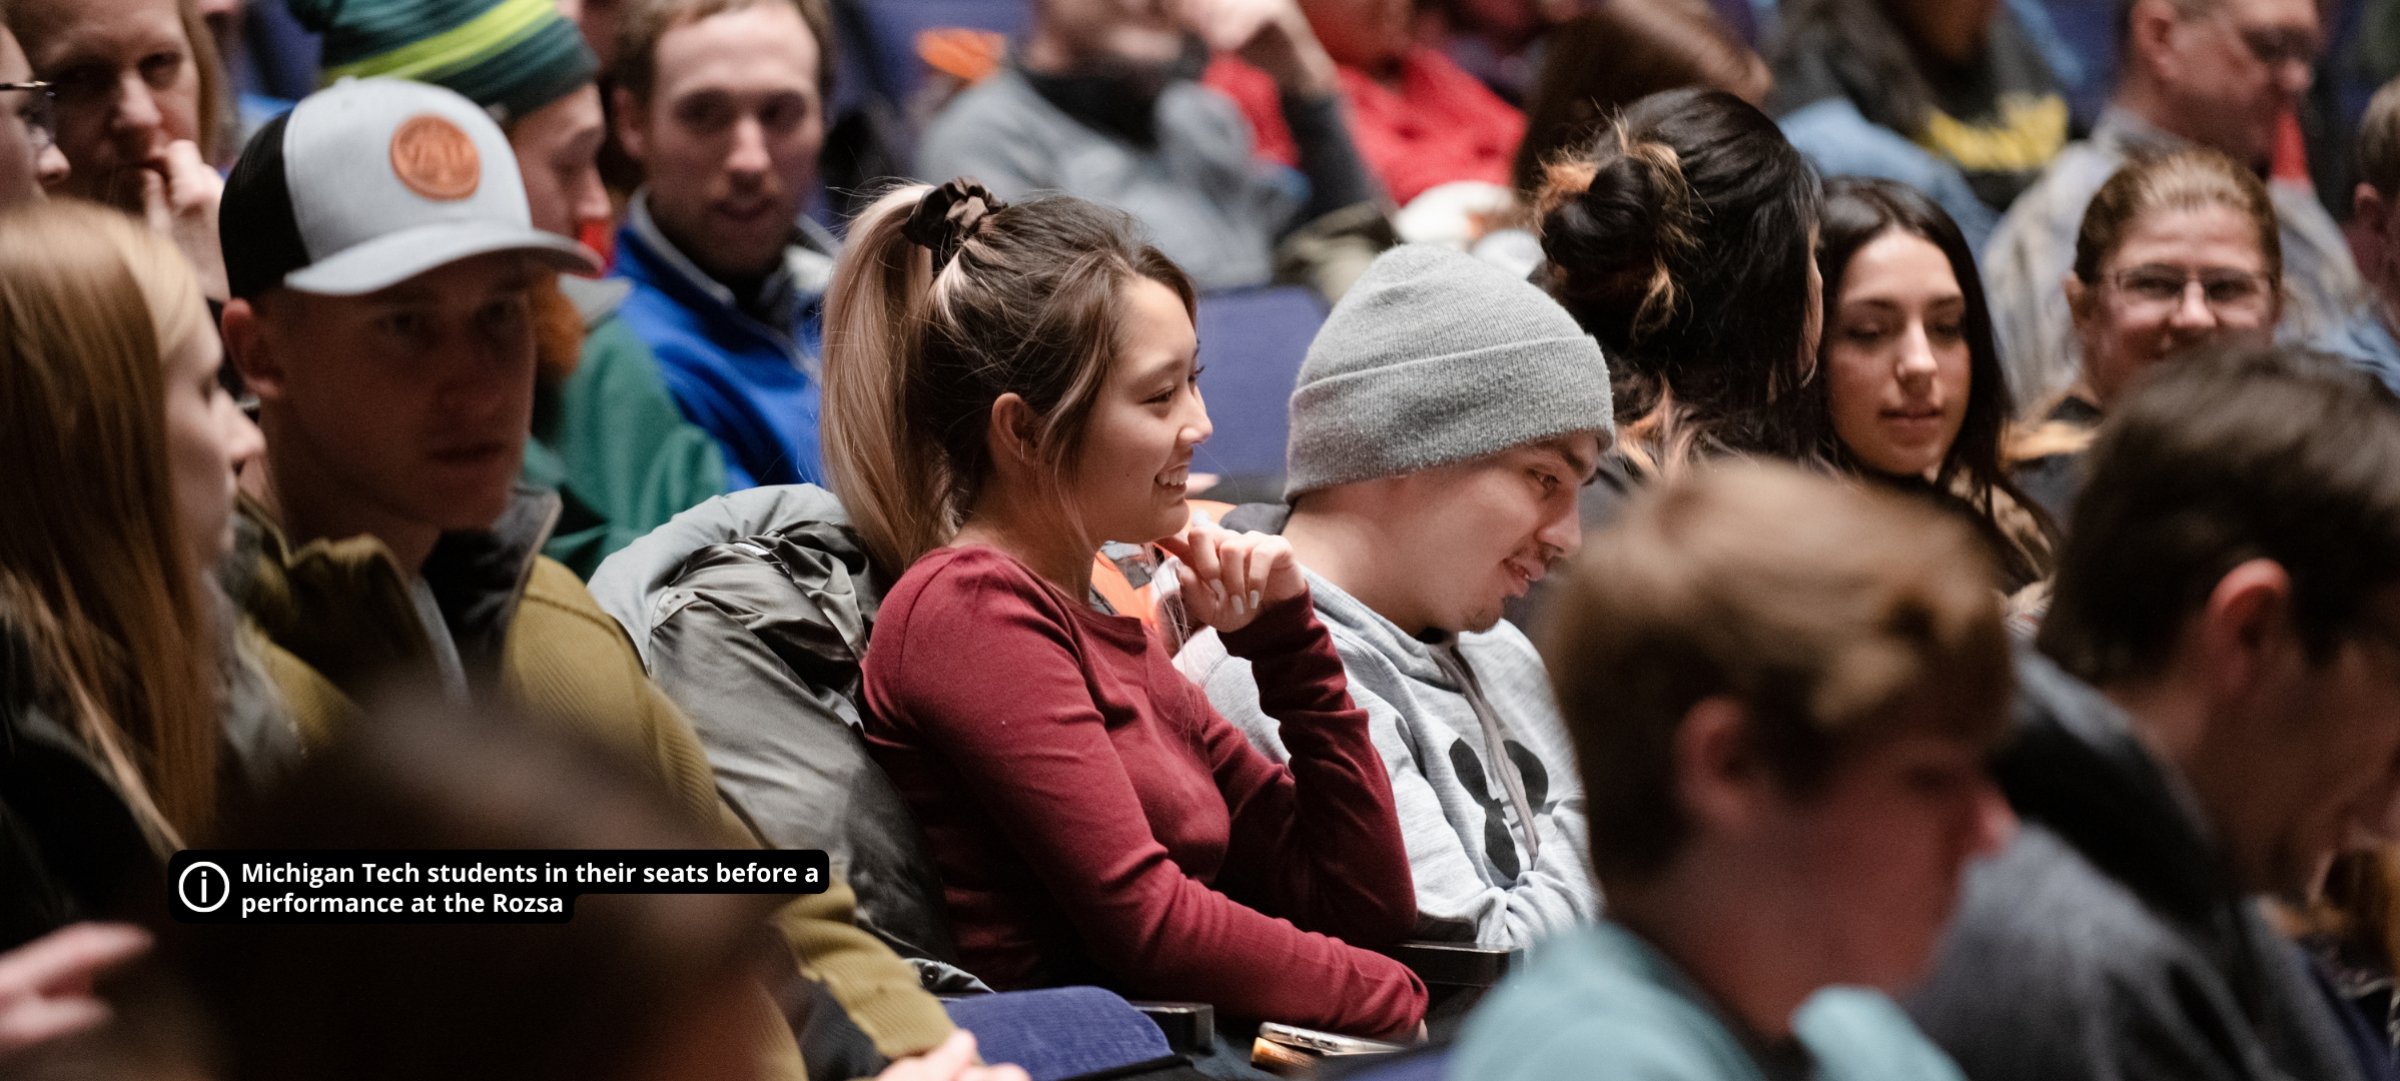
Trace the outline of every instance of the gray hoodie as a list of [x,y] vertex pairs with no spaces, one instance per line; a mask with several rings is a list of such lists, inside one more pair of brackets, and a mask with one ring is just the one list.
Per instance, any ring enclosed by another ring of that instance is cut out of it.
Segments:
[[[1306,573],[1314,608],[1345,664],[1351,697],[1370,717],[1372,735],[1390,778],[1416,886],[1420,937],[1521,949],[1565,928],[1591,923],[1599,913],[1600,899],[1589,861],[1586,806],[1572,749],[1540,660],[1527,637],[1506,621],[1487,631],[1421,642],[1319,575]],[[1260,710],[1248,663],[1227,654],[1214,632],[1204,630],[1183,645],[1175,663],[1203,689],[1217,710],[1278,762],[1287,758],[1274,721]]]

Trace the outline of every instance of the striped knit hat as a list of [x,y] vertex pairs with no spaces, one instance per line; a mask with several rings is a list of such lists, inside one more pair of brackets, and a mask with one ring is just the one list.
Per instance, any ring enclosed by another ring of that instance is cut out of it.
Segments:
[[396,77],[438,84],[481,105],[505,126],[595,80],[598,65],[575,25],[560,13],[555,0],[289,0],[292,11],[306,27],[323,35],[323,82],[326,86],[343,77]]

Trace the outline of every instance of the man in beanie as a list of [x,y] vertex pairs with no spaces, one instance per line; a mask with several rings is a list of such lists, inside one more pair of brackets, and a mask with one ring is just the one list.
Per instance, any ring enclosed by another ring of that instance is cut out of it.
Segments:
[[[245,544],[257,548],[241,603],[260,629],[293,658],[271,671],[306,734],[318,736],[354,719],[359,698],[394,678],[433,683],[462,703],[497,694],[521,712],[585,729],[647,763],[695,817],[717,825],[730,845],[756,842],[718,795],[707,758],[682,714],[648,679],[629,641],[568,569],[538,554],[558,514],[552,494],[514,487],[534,397],[533,297],[547,275],[594,265],[580,244],[533,227],[512,153],[497,126],[472,102],[441,88],[393,79],[347,80],[313,95],[254,136],[227,182],[221,221],[232,293],[222,324],[229,350],[259,399],[268,454],[244,479],[260,499],[244,505]],[[840,1005],[816,1010],[819,1026],[854,1023],[891,1056],[925,1050],[946,1037],[952,1026],[903,960],[850,922],[852,895],[837,879],[827,892],[795,900],[776,917],[799,972],[819,982]],[[797,1076],[791,1041],[769,1042],[770,1076]]]
[[[593,53],[551,0],[293,0],[293,11],[323,37],[326,78],[384,76],[411,78],[452,89],[482,107],[500,123],[515,154],[535,227],[601,247],[610,235],[612,210],[595,163],[606,133]],[[683,419],[656,358],[619,310],[631,287],[623,280],[562,277],[557,292],[541,291],[542,362],[532,433],[521,474],[524,482],[560,491],[561,522],[544,551],[587,577],[607,555],[690,507],[726,490],[725,458],[711,435]]]
[[[1335,308],[1310,349],[1292,398],[1286,506],[1245,505],[1225,517],[1228,528],[1282,533],[1305,569],[1317,616],[1328,627],[1390,777],[1415,879],[1421,936],[1515,949],[1595,917],[1600,907],[1588,857],[1583,795],[1570,746],[1535,649],[1501,610],[1582,543],[1577,502],[1612,436],[1609,380],[1599,347],[1543,291],[1476,258],[1430,246],[1403,246],[1381,256]],[[1220,710],[1272,756],[1284,757],[1275,721],[1261,711],[1248,663],[1229,655],[1212,631],[1185,644],[1176,661]]]

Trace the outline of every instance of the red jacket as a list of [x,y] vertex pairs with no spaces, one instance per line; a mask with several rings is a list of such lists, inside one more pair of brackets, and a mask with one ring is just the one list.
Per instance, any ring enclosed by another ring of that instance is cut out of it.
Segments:
[[[1337,68],[1353,140],[1366,164],[1397,204],[1404,205],[1428,188],[1453,180],[1480,180],[1509,186],[1512,160],[1526,127],[1523,115],[1436,49],[1417,45],[1402,56],[1398,90],[1388,88],[1357,68]],[[1270,76],[1230,56],[1218,56],[1203,81],[1234,99],[1253,127],[1258,155],[1289,164],[1297,162],[1297,153],[1282,117],[1277,90]]]

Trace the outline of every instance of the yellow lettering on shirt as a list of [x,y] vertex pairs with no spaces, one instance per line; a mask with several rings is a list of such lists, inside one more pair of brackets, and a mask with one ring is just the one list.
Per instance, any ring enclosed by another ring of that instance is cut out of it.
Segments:
[[2010,95],[2002,99],[1996,124],[1970,124],[1935,109],[1917,138],[1918,143],[1971,172],[2024,172],[2042,168],[2066,145],[2069,122],[2069,108],[2063,96],[2053,95]]

